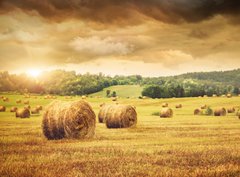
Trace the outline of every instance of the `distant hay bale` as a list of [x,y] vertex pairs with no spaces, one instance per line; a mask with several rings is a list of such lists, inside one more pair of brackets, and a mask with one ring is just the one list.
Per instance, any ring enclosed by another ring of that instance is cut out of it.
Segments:
[[106,120],[106,124],[107,128],[125,128],[132,127],[136,126],[137,122],[137,113],[135,109],[130,105],[110,105],[108,109],[106,111],[104,119]]
[[29,109],[23,108],[24,109],[17,110],[15,116],[16,114],[16,118],[29,118],[30,117],[30,113]]
[[69,102],[55,101],[50,104],[47,107],[43,116],[42,125],[43,134],[44,134],[46,138],[51,139],[73,138],[77,139],[82,138],[91,138],[94,136],[95,132],[96,117],[94,112],[91,107],[87,102],[83,101]]
[[31,114],[39,114],[40,112],[38,108],[36,108],[38,107],[34,108],[31,110]]
[[40,112],[43,108],[41,105],[37,105],[36,107]]
[[85,94],[83,97],[82,95],[82,99],[86,99],[86,98]]
[[227,98],[231,98],[232,96],[233,95],[229,93],[228,95],[227,93]]
[[162,103],[162,107],[168,107],[168,103]]
[[14,106],[14,108],[13,106],[10,110],[10,112],[15,112],[19,109],[18,108]]
[[194,110],[194,115],[201,115],[202,114],[202,110],[198,108]]
[[117,97],[112,97],[112,101],[117,101]]
[[209,96],[207,95],[202,96],[205,98]]
[[174,107],[178,108],[182,108],[182,104],[178,104]]
[[30,105],[26,105],[25,107],[24,105],[24,109],[29,109],[30,111],[31,107]]
[[26,100],[22,103],[26,104],[29,104],[29,100]]
[[233,107],[227,109],[227,113],[234,113],[235,112],[235,108]]
[[222,97],[226,97],[226,95],[224,94],[222,95],[220,96]]
[[224,108],[217,108],[216,110],[215,108],[214,115],[215,116],[226,116],[226,109]]
[[9,102],[9,98],[5,97],[3,99],[4,102]]
[[205,105],[203,105],[202,104],[201,109],[206,109],[207,107],[206,103]]
[[163,118],[169,118],[173,116],[173,110],[170,108],[163,108],[160,112],[160,117]]
[[17,101],[16,99],[16,103],[19,104],[22,102],[19,98]]
[[6,107],[4,106],[0,106],[0,112],[5,112],[6,111]]
[[213,94],[212,97],[217,97],[217,95],[215,94]]

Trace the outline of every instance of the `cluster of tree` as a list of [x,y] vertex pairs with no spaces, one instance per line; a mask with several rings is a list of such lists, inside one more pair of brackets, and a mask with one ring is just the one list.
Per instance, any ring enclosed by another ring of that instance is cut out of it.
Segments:
[[[102,90],[110,86],[117,85],[141,85],[145,86],[142,95],[154,98],[182,97],[197,96],[217,94],[219,95],[228,93],[239,94],[240,80],[240,69],[237,70],[221,72],[199,73],[190,73],[177,76],[165,77],[143,77],[139,75],[125,76],[116,76],[112,77],[101,74],[103,73],[95,74],[77,74],[73,72],[58,70],[47,72],[41,75],[41,77],[34,79],[24,74],[10,74],[6,71],[0,73],[0,91],[14,91],[22,93],[25,92],[37,93],[44,94],[42,93],[65,95],[82,95],[94,93]],[[116,95],[116,92],[110,93],[106,92],[107,97]]]

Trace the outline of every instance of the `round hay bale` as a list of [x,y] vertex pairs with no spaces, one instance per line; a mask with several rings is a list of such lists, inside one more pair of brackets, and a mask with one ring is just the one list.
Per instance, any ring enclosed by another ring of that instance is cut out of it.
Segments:
[[106,112],[106,118],[105,116],[106,124],[107,128],[126,128],[135,126],[137,123],[137,113],[135,109],[130,105],[110,105]]
[[206,109],[207,107],[206,103],[205,105],[203,105],[202,104],[201,109]]
[[227,98],[231,98],[232,96],[233,95],[229,93],[228,95],[227,93]]
[[235,112],[235,108],[233,107],[227,109],[227,113],[234,113]]
[[26,100],[22,103],[26,104],[29,104],[29,100]]
[[226,116],[226,109],[224,108],[217,108],[216,110],[215,108],[214,115],[215,116]]
[[6,111],[6,107],[4,106],[0,106],[0,112],[5,112]]
[[29,109],[30,111],[31,107],[32,106],[28,105],[23,107],[25,108],[23,109]]
[[83,94],[82,99],[86,99],[86,96],[84,95]]
[[20,99],[15,101],[17,102],[15,103],[20,104],[22,101]]
[[9,102],[9,98],[5,97],[3,99],[4,102]]
[[36,107],[40,112],[43,108],[41,105],[37,105]]
[[30,117],[30,113],[29,109],[23,108],[24,109],[17,110],[15,116],[16,114],[16,118],[29,118]]
[[117,101],[117,97],[112,97],[112,101]]
[[82,138],[91,138],[94,136],[95,132],[96,117],[94,112],[91,107],[87,102],[83,101],[69,102],[55,101],[50,104],[47,107],[43,116],[42,125],[43,134],[44,134],[46,138],[50,139],[73,138],[77,139]]
[[226,95],[224,94],[220,97],[226,97]]
[[10,110],[10,112],[15,112],[19,109],[16,107],[12,107]]
[[162,103],[162,107],[165,108],[163,107],[168,107],[168,103]]
[[98,119],[99,123],[105,123],[106,122],[106,118],[108,110],[111,106],[112,105],[106,105],[105,103],[103,104],[102,104],[101,108],[98,114]]
[[205,95],[202,97],[206,98],[209,96]]
[[163,118],[169,118],[173,116],[173,110],[170,108],[163,108],[160,112],[160,117]]
[[217,97],[217,95],[215,94],[213,94],[212,97]]
[[182,104],[178,104],[175,106],[178,110],[178,108],[182,108]]
[[202,110],[198,108],[194,110],[194,115],[201,115],[202,114]]
[[240,120],[240,109],[239,109],[236,114]]
[[34,108],[31,110],[31,114],[39,114],[40,113],[38,108],[36,108],[38,107]]

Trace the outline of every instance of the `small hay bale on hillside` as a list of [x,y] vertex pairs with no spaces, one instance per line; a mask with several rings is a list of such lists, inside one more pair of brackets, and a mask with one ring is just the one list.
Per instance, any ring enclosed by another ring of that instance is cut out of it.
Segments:
[[227,109],[227,113],[234,113],[235,112],[235,108],[233,107]]
[[84,94],[82,97],[82,99],[86,99],[87,98]]
[[13,106],[10,110],[10,112],[15,112],[19,109],[18,108],[14,106],[14,108]]
[[39,111],[43,110],[43,107],[41,105],[37,105],[36,107]]
[[94,136],[95,132],[96,117],[94,112],[92,108],[88,103],[84,101],[66,102],[59,101],[55,101],[48,105],[43,116],[42,125],[43,134],[44,134],[46,138],[51,139],[73,138],[77,139],[84,138],[91,138]]
[[178,108],[182,108],[182,104],[178,104],[174,107]]
[[215,94],[213,94],[212,97],[217,97],[217,95]]
[[29,104],[29,100],[25,100],[23,103],[27,105]]
[[232,96],[233,95],[229,93],[228,95],[227,93],[227,98],[231,98]]
[[16,103],[19,104],[22,102],[19,98],[17,101],[16,99]]
[[30,117],[30,113],[29,109],[23,108],[24,109],[17,110],[15,116],[16,114],[16,118],[29,118]]
[[30,111],[31,107],[30,105],[26,105],[25,107],[24,105],[24,109],[29,109]]
[[171,118],[173,115],[173,110],[170,108],[163,108],[160,112],[160,117],[163,118]]
[[162,103],[162,107],[165,108],[163,107],[168,107],[168,103]]
[[222,97],[226,97],[226,95],[224,94],[222,95],[220,96]]
[[4,102],[9,102],[9,98],[5,97],[3,99]]
[[201,115],[202,114],[202,110],[198,108],[194,110],[194,115]]
[[215,116],[226,116],[226,109],[224,108],[217,108],[216,110],[215,108],[214,115]]
[[202,104],[201,109],[206,109],[207,107],[206,103],[205,105],[203,105]]
[[36,108],[38,107],[34,108],[31,110],[31,114],[39,114],[40,112],[38,108]]
[[6,111],[6,107],[4,106],[0,106],[0,112],[5,112]]
[[137,122],[137,113],[135,109],[130,105],[110,105],[106,110],[104,119],[106,120],[106,124],[107,128],[125,128],[132,127],[136,126]]

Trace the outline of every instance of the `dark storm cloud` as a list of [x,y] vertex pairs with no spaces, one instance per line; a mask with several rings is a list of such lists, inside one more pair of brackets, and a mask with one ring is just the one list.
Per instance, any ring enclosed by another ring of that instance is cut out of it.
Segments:
[[20,9],[28,13],[35,11],[45,18],[52,20],[62,20],[70,18],[76,18],[104,23],[117,23],[117,21],[123,21],[127,23],[130,23],[134,21],[142,21],[139,15],[143,15],[161,21],[168,23],[178,23],[183,21],[192,22],[197,22],[211,17],[217,14],[222,14],[232,16],[238,16],[240,12],[240,0],[40,0],[0,0],[0,13],[5,13],[16,9]]

